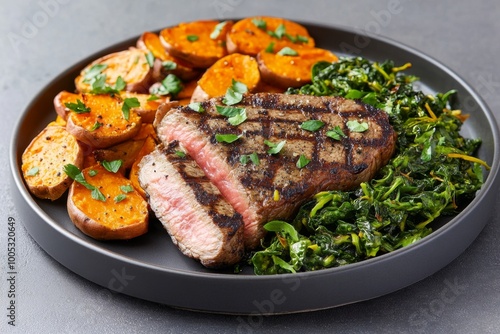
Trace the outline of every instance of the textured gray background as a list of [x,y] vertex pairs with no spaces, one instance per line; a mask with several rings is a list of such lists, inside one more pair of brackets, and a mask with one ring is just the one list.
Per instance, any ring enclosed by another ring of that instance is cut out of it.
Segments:
[[[141,332],[192,333],[196,332],[219,333],[253,332],[272,333],[284,332],[401,333],[429,332],[440,333],[500,333],[500,242],[500,228],[498,217],[491,221],[472,245],[456,260],[431,277],[400,291],[372,300],[325,311],[263,318],[251,328],[242,326],[240,317],[188,312],[116,294],[81,278],[60,265],[46,254],[30,237],[19,222],[17,228],[17,291],[16,327],[7,326],[7,278],[6,223],[9,216],[16,218],[21,207],[15,207],[10,196],[8,153],[11,132],[18,117],[26,105],[42,87],[62,71],[82,58],[109,45],[137,35],[145,30],[155,30],[178,22],[206,18],[236,17],[265,14],[350,27],[396,40],[424,52],[445,64],[474,86],[500,120],[500,39],[500,4],[497,0],[455,1],[378,0],[292,1],[233,0],[183,1],[26,0],[17,1],[0,0],[0,124],[1,184],[0,199],[0,333],[137,333]],[[389,11],[391,3],[399,3],[397,14]]]

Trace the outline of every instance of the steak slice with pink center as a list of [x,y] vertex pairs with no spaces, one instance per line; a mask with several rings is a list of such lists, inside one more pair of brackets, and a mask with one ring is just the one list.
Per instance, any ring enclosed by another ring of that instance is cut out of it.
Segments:
[[[171,109],[161,120],[157,128],[158,136],[166,146],[175,140],[183,146],[225,198],[243,218],[245,245],[247,249],[255,248],[265,234],[262,224],[275,219],[288,220],[301,205],[319,191],[352,189],[364,181],[370,180],[382,166],[386,164],[395,150],[396,134],[390,124],[386,113],[362,103],[337,97],[321,97],[267,93],[245,95],[242,102],[232,107],[244,108],[247,120],[236,126],[229,124],[227,117],[218,113],[217,106],[224,106],[221,97],[202,102],[203,112],[196,112],[187,106]],[[218,134],[233,134],[241,137],[232,143],[218,142],[216,138]],[[310,121],[320,121],[323,126],[311,132],[303,128],[304,123]],[[329,137],[330,131],[335,129],[342,134],[337,140]],[[269,150],[281,142],[286,142],[278,153]],[[251,162],[243,163],[251,156],[258,156],[258,164]],[[355,130],[351,124],[366,126],[364,130]]]
[[179,153],[177,143],[173,142],[165,149],[157,149],[142,159],[140,165],[139,180],[148,197],[148,201],[151,208],[171,237],[174,244],[180,249],[182,253],[201,262],[204,266],[214,268],[223,267],[238,263],[244,255],[243,225],[242,218],[222,196],[219,191],[206,177],[204,173],[190,157]]

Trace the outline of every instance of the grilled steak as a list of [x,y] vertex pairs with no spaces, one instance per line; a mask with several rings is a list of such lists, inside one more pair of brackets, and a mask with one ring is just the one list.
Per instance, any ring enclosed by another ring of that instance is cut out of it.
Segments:
[[141,185],[147,193],[150,206],[171,237],[173,242],[185,255],[199,260],[205,267],[221,267],[234,264],[240,261],[244,253],[243,224],[241,215],[235,212],[233,208],[221,195],[218,189],[208,180],[203,172],[191,158],[177,153],[179,149],[176,142],[172,142],[167,148],[162,150],[158,148],[142,160],[139,175]]
[[[224,106],[221,97],[202,102],[204,113],[195,112],[187,106],[172,109],[163,117],[157,128],[159,138],[167,145],[176,140],[184,147],[226,199],[243,218],[245,246],[249,249],[256,247],[265,233],[262,225],[270,220],[291,218],[297,208],[317,192],[325,190],[348,190],[372,178],[380,167],[387,163],[395,150],[396,135],[389,123],[387,115],[382,111],[358,102],[337,97],[322,97],[263,93],[244,96],[242,102],[232,107],[246,108],[247,120],[238,126],[229,125],[227,117],[217,113],[216,106]],[[308,131],[301,128],[303,121],[319,120],[325,123],[318,131]],[[347,121],[367,122],[369,128],[363,132],[356,132],[349,129]],[[231,143],[217,142],[216,134],[235,134],[242,137]],[[327,137],[326,132],[339,126],[345,136],[337,140]],[[254,153],[259,157],[259,164],[250,163],[242,164],[240,158]],[[282,141],[287,141],[281,151],[275,154],[268,153],[271,143],[277,144]],[[296,165],[301,155],[311,161],[301,169]]]

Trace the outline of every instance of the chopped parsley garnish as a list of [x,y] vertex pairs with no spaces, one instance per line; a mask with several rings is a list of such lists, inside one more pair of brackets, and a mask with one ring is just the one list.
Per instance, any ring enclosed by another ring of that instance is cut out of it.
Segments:
[[267,28],[267,24],[263,19],[259,19],[256,18],[252,19],[252,23],[258,28],[262,30],[266,30]]
[[166,95],[170,94],[174,96],[176,95],[183,89],[182,82],[178,77],[173,74],[168,74],[166,78],[162,81],[160,85],[154,89],[153,88],[152,94],[161,95]]
[[120,190],[125,193],[129,193],[133,191],[134,191],[134,189],[132,185],[122,185],[121,187],[120,185]]
[[253,154],[246,155],[242,155],[240,158],[240,163],[244,165],[246,165],[250,160],[254,165],[258,166],[260,164],[260,160],[256,152],[251,153]]
[[91,111],[89,107],[87,107],[79,98],[76,103],[73,103],[69,102],[64,104],[66,107],[67,108],[72,111],[79,114],[83,113],[87,113]]
[[182,158],[186,157],[186,153],[182,151],[178,150],[176,150],[175,153],[175,155],[181,158]]
[[228,121],[231,125],[236,126],[244,122],[247,118],[246,110],[247,109],[243,108],[228,106],[216,106],[216,109],[218,113],[224,116],[228,117]]
[[188,105],[189,108],[199,113],[201,113],[205,111],[205,110],[201,104],[200,102],[193,102]]
[[337,124],[332,130],[328,130],[326,133],[326,136],[335,140],[341,140],[342,137],[347,137],[343,132],[341,128]]
[[125,98],[123,101],[122,110],[124,118],[124,119],[128,121],[130,116],[130,109],[133,108],[140,107],[140,103],[138,99],[135,97],[131,97],[133,98]]
[[193,42],[198,40],[199,38],[199,36],[195,35],[187,35],[186,37],[188,41]]
[[107,64],[96,64],[92,66],[84,73],[84,78],[83,82],[86,83],[92,84],[94,80],[96,80],[108,66]]
[[284,47],[279,51],[277,53],[278,55],[285,56],[298,56],[298,52],[293,49],[289,47]]
[[227,23],[227,21],[223,21],[219,23],[215,26],[215,27],[213,31],[211,32],[210,37],[211,39],[215,39],[218,38],[222,30]]
[[286,143],[286,140],[281,141],[278,143],[274,143],[268,140],[265,140],[264,143],[270,148],[267,152],[267,153],[272,154],[278,154],[283,148]]
[[120,194],[116,196],[115,195],[114,202],[117,203],[118,203],[126,199],[128,197],[124,194]]
[[301,124],[301,128],[308,131],[314,132],[318,130],[324,126],[326,124],[322,121],[318,120],[308,120],[310,121],[306,121]]
[[356,120],[351,120],[353,121],[348,121],[346,124],[350,131],[353,132],[363,132],[367,130],[369,126],[367,122],[364,122],[360,123],[360,122]]
[[274,53],[274,47],[275,43],[274,42],[270,42],[270,44],[265,48],[265,52],[270,53]]
[[102,166],[108,171],[113,173],[117,173],[121,166],[122,166],[123,162],[122,160],[118,160],[108,161],[105,160],[101,162]]
[[94,131],[98,129],[102,126],[103,126],[103,123],[101,123],[97,121],[96,121],[92,127],[91,126],[90,131]]
[[177,67],[177,63],[173,61],[164,61],[163,60],[162,65],[165,70],[175,70]]
[[217,142],[228,143],[232,143],[239,139],[241,136],[242,135],[228,134],[217,134],[216,133],[215,138],[217,141]]
[[106,75],[102,74],[92,83],[92,88],[90,92],[90,93],[95,94],[110,94],[112,95],[118,93],[123,90],[124,90],[126,86],[126,82],[124,80],[121,76],[118,77],[115,84],[115,87],[112,87],[107,84],[106,83]]
[[38,174],[39,172],[39,167],[36,166],[32,168],[27,171],[26,174],[28,176],[34,176]]
[[153,67],[154,63],[155,57],[151,51],[149,51],[146,55],[146,60],[149,66],[149,67]]
[[297,161],[296,166],[300,169],[304,167],[308,164],[309,164],[311,160],[307,158],[306,158],[302,153]]
[[284,36],[286,32],[286,28],[284,24],[280,24],[275,30],[276,31],[269,31],[268,29],[267,33],[271,36],[280,39]]
[[227,105],[233,105],[238,103],[241,102],[243,96],[248,90],[247,86],[243,83],[238,81],[236,81],[233,77],[231,86],[227,89],[226,93],[223,99],[223,103]]
[[104,201],[106,200],[105,196],[102,194],[98,188],[94,186],[87,182],[81,170],[76,166],[72,164],[68,164],[63,167],[64,172],[70,177],[70,178],[84,186],[86,188],[90,190],[91,190],[91,194],[92,198],[97,200]]
[[148,97],[147,101],[154,101],[160,99],[160,97],[154,94],[151,94],[149,98]]

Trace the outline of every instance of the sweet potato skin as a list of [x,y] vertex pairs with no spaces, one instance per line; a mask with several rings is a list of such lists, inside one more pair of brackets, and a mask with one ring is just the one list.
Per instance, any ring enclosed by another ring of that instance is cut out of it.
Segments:
[[90,109],[90,112],[80,114],[71,112],[68,118],[66,127],[67,131],[81,141],[94,148],[105,148],[117,144],[133,137],[140,131],[142,120],[140,116],[132,109],[130,111],[129,120],[124,119],[122,110],[123,100],[120,96],[82,94],[83,103]]
[[[103,168],[100,164],[84,169],[82,172],[87,182],[98,188],[107,200],[103,201],[91,198],[91,191],[77,182],[73,182],[70,188],[67,200],[67,209],[70,218],[77,228],[85,234],[95,239],[102,240],[124,240],[137,237],[147,232],[148,228],[148,219],[149,215],[147,203],[144,199],[133,187],[130,181],[119,173],[112,173]],[[124,194],[120,186],[129,186],[132,190]],[[116,196],[123,194],[126,198],[116,203]],[[89,173],[92,170],[96,172],[95,176],[90,176]]]
[[299,54],[295,56],[282,55],[264,51],[258,52],[257,59],[260,72],[264,81],[274,86],[283,88],[294,87],[299,87],[311,81],[311,71],[314,64],[320,61],[334,62],[338,60],[338,57],[328,50],[317,48],[301,48],[294,50]]
[[[295,22],[281,18],[264,16],[258,17],[250,17],[240,20],[233,25],[227,35],[226,46],[229,53],[240,53],[255,56],[261,51],[267,49],[272,42],[275,50],[279,50],[286,46],[294,48],[298,46],[305,47],[314,47],[315,42],[305,27]],[[280,38],[271,36],[270,32],[275,32],[280,25],[284,25],[286,34],[294,38],[298,36],[307,39],[307,42],[303,41],[299,41],[295,42],[285,35]],[[265,27],[258,27],[256,22],[265,22]]]
[[227,55],[227,50],[224,42],[226,37],[227,32],[233,23],[228,20],[216,38],[211,38],[210,36],[220,22],[215,20],[201,20],[187,23],[181,23],[176,26],[163,29],[160,33],[160,39],[167,52],[174,57],[182,59],[192,64],[196,67],[203,68],[207,68],[221,58]]
[[[198,82],[198,86],[201,90],[197,90],[196,93],[192,99],[194,101],[202,100],[202,98],[209,98],[219,96],[223,96],[231,85],[233,80],[243,83],[247,86],[248,91],[251,92],[255,90],[259,83],[261,78],[257,61],[251,56],[235,53],[226,56],[220,59],[209,68],[205,72]],[[201,95],[201,91],[204,93]]]
[[75,80],[75,85],[78,92],[83,93],[89,92],[92,88],[90,84],[85,78],[85,74],[95,65],[99,64],[108,66],[100,72],[106,76],[105,84],[114,87],[119,76],[126,82],[125,91],[143,93],[147,93],[151,84],[153,83],[153,68],[148,63],[146,58],[147,52],[146,50],[134,48],[129,49],[112,53],[95,60],[84,68]]
[[[63,170],[64,165],[70,163],[80,168],[83,164],[83,159],[84,151],[78,141],[71,135],[66,130],[63,126],[59,125],[55,122],[52,122],[37,135],[23,152],[21,169],[26,183],[31,193],[38,198],[45,199],[56,200],[64,194],[72,182],[72,179],[67,176]],[[39,169],[34,173],[35,169]]]

